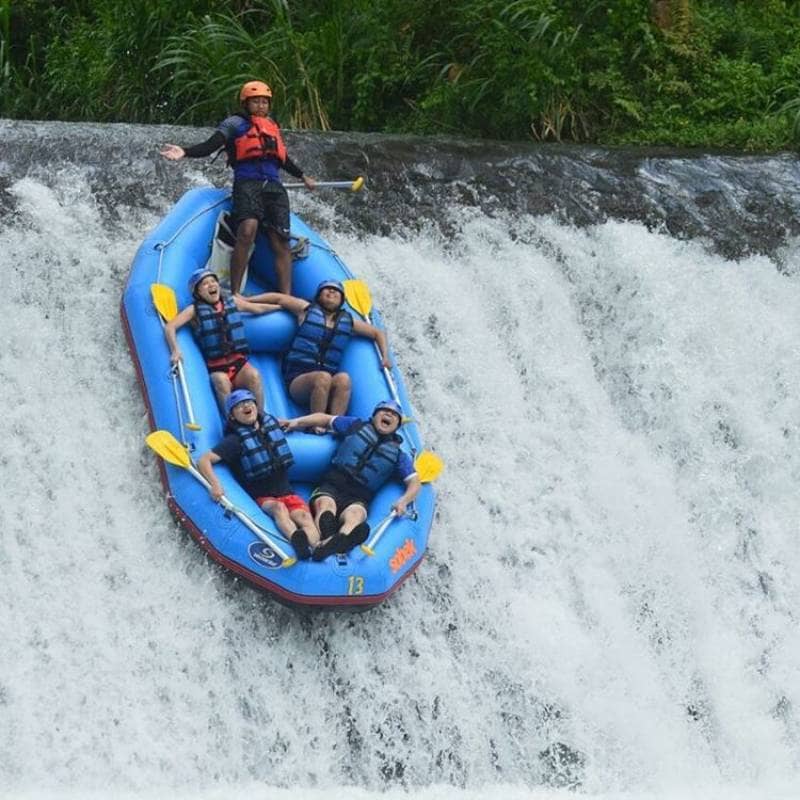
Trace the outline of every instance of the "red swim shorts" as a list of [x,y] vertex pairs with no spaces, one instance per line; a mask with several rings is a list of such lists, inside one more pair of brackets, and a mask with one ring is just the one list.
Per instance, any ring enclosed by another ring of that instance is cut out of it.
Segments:
[[309,506],[303,498],[295,494],[290,494],[277,497],[263,496],[257,498],[257,502],[260,507],[265,501],[276,501],[282,503],[287,509],[290,512],[297,510],[304,510],[310,513]]
[[210,372],[224,372],[232,384],[240,370],[247,364],[248,360],[245,355],[236,353],[232,356],[207,361],[207,367]]

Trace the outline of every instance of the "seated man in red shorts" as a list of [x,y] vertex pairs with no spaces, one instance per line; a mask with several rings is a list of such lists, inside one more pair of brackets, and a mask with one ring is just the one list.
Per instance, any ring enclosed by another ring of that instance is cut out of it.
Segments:
[[260,314],[278,310],[281,306],[264,303],[253,303],[239,296],[229,296],[223,293],[217,275],[206,269],[197,269],[189,278],[188,286],[195,302],[186,307],[167,323],[164,330],[171,354],[171,362],[175,364],[182,359],[182,355],[177,343],[177,330],[189,322],[204,356],[220,408],[233,389],[247,389],[254,394],[260,411],[265,407],[260,374],[247,358],[249,351],[240,312]]
[[234,476],[265,512],[274,519],[277,527],[291,543],[299,559],[309,559],[312,549],[319,541],[319,533],[306,502],[293,492],[288,480],[288,470],[294,460],[287,441],[276,419],[270,415],[259,411],[253,394],[246,390],[235,390],[225,400],[225,410],[227,422],[226,434],[221,442],[201,456],[197,468],[208,481],[211,497],[218,501],[224,492],[213,470],[213,465],[223,461],[232,469]]

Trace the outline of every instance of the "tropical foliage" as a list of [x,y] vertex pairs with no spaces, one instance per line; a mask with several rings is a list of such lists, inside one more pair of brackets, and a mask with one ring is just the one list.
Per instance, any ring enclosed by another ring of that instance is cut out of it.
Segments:
[[420,0],[0,0],[0,114],[10,117],[213,124],[235,106],[236,89],[246,78],[265,78],[274,88],[278,115],[284,124],[300,128],[456,134],[498,139],[715,147],[761,150],[788,147],[800,137],[800,4],[789,0],[502,0],[452,0],[447,4]]

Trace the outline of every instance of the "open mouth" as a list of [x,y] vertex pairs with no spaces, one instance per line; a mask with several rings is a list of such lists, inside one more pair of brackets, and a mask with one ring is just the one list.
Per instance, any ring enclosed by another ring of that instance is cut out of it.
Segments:
[[246,420],[250,421],[249,420],[257,416],[257,410],[255,404],[251,401],[247,401],[247,405],[243,404],[237,410],[240,416]]

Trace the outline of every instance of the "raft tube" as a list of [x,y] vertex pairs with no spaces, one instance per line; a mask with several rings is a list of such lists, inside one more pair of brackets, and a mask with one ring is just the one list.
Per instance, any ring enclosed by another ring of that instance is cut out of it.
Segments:
[[[234,573],[290,605],[362,607],[375,605],[391,595],[416,569],[424,557],[434,513],[435,491],[431,484],[424,484],[410,515],[392,521],[370,555],[357,548],[345,555],[333,555],[320,562],[302,561],[283,567],[279,556],[234,515],[215,502],[188,470],[159,460],[169,508],[211,557]],[[193,461],[223,438],[223,422],[202,356],[188,325],[178,332],[186,382],[199,431],[187,429],[188,417],[179,386],[176,392],[163,325],[152,301],[151,285],[159,282],[174,289],[180,310],[192,301],[186,285],[191,272],[210,263],[219,213],[230,210],[230,192],[213,188],[201,188],[188,191],[141,245],[135,257],[121,303],[122,320],[153,430],[165,429],[187,445]],[[297,328],[293,315],[280,311],[256,316],[243,314],[252,361],[262,374],[267,410],[277,417],[288,418],[308,413],[289,398],[281,376],[281,359]],[[372,340],[353,336],[345,352],[342,367],[352,377],[353,391],[347,414],[367,418],[377,402],[392,396]],[[344,280],[354,277],[328,243],[293,214],[291,220],[292,237],[307,241],[305,257],[293,263],[293,294],[310,300],[319,282],[326,279]],[[306,499],[328,466],[337,444],[332,436],[294,432],[287,435],[295,460],[289,474],[293,488]],[[270,520],[221,462],[214,468],[231,503],[264,530],[292,557],[295,553]],[[273,258],[265,238],[259,235],[249,267],[245,296],[275,289]],[[368,523],[374,532],[404,489],[400,482],[391,481],[378,491],[369,509]],[[415,421],[400,428],[406,450],[413,456],[423,449]],[[400,373],[394,366],[391,372],[406,418],[414,417]],[[383,329],[381,315],[373,309],[371,323]]]

